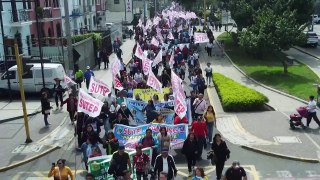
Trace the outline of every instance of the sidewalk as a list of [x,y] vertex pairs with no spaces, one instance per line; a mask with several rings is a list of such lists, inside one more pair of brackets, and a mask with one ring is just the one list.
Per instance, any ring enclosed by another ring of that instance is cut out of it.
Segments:
[[[255,112],[237,113],[227,113],[223,111],[222,107],[215,88],[209,87],[207,91],[211,102],[214,106],[217,113],[217,128],[224,137],[226,139],[232,143],[239,145],[246,149],[265,154],[290,159],[312,162],[319,162],[320,148],[320,141],[318,137],[320,129],[317,129],[314,122],[310,124],[310,130],[304,130],[297,128],[295,131],[290,129],[288,121],[289,120],[288,115],[294,112],[296,107],[298,107],[305,104],[300,101],[279,93],[256,82],[251,80],[236,68],[232,62],[228,58],[228,56],[221,58],[214,57],[209,59],[203,47],[200,55],[201,65],[204,68],[207,62],[212,63],[213,71],[220,73],[248,87],[256,90],[266,95],[269,99],[268,105],[274,108],[276,111]],[[214,50],[215,52],[219,51],[216,43]],[[214,32],[216,38],[220,33]]]
[[[0,144],[3,145],[0,152],[0,172],[6,171],[39,158],[61,147],[71,141],[74,137],[74,128],[71,124],[67,110],[65,105],[62,110],[53,110],[48,119],[51,124],[52,125],[48,128],[44,126],[43,116],[41,113],[29,116],[30,137],[34,141],[28,145],[24,143],[26,138],[23,118],[19,118],[15,120],[10,119],[10,121],[5,122],[1,122],[5,118],[1,118],[0,132],[5,132],[0,134]],[[8,118],[13,118],[20,113],[22,114],[21,102],[16,101],[11,103],[0,102],[0,114]],[[111,61],[107,70],[95,70],[94,72],[96,77],[107,83],[112,88],[112,82],[111,65],[114,61]],[[121,47],[124,53],[123,58],[124,63],[127,64],[131,58],[131,54],[134,44],[134,40],[126,40]],[[40,101],[27,101],[28,114],[38,110],[40,105]],[[83,83],[83,87],[85,88],[85,83]]]

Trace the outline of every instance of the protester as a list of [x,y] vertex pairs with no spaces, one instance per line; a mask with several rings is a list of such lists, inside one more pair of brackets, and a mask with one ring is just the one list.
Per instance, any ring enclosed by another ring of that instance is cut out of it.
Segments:
[[92,144],[96,144],[97,142],[101,142],[99,143],[103,144],[103,142],[99,136],[98,133],[95,132],[93,128],[92,124],[87,124],[86,127],[87,128],[83,131],[82,136],[82,142],[87,142],[87,141],[90,137],[90,140]]
[[41,111],[44,116],[44,122],[46,127],[49,127],[47,126],[51,125],[48,121],[48,117],[50,114],[51,109],[50,102],[49,103],[47,92],[42,92],[41,99]]
[[224,180],[247,180],[247,177],[246,172],[242,166],[241,168],[239,161],[233,161],[232,166],[226,170],[224,178]]
[[82,112],[77,112],[76,116],[75,117],[76,122],[77,120],[76,126],[76,130],[78,145],[78,150],[82,149],[81,148],[82,143],[83,144],[82,134],[84,129],[85,114]]
[[181,151],[185,156],[187,160],[188,165],[188,169],[189,175],[190,177],[192,175],[192,171],[194,167],[196,164],[196,160],[198,152],[198,142],[193,132],[190,132],[188,135],[187,139],[184,141],[183,146]]
[[168,173],[167,174],[167,179],[169,180],[173,180],[177,175],[178,170],[177,170],[174,159],[171,155],[168,154],[169,149],[165,148],[163,148],[161,154],[157,156],[155,162],[154,166],[154,170],[155,174],[157,174],[158,178],[160,176],[160,172]]
[[84,74],[82,70],[78,68],[80,67],[76,66],[75,71],[75,80],[77,84],[78,88],[81,88],[81,85],[84,79]]
[[197,158],[200,160],[202,160],[202,156],[203,148],[206,148],[206,138],[208,135],[208,131],[205,122],[202,117],[199,117],[197,120],[192,123],[191,131],[195,133],[194,134],[198,141],[198,149]]
[[132,117],[130,118],[134,119],[133,115],[129,109],[127,107],[126,103],[122,102],[121,104],[121,108],[118,110],[118,114],[119,112],[122,116],[123,117],[129,121],[129,117]]
[[216,157],[216,174],[217,180],[220,180],[221,178],[222,173],[224,166],[226,160],[230,158],[230,152],[225,142],[221,139],[221,135],[219,134],[215,134],[211,148],[213,150]]
[[136,171],[137,180],[142,180],[140,179],[147,180],[148,180],[148,173],[150,160],[148,155],[142,152],[142,145],[138,145],[136,148],[136,153],[133,157],[132,169],[135,169]]
[[194,180],[209,180],[207,176],[205,175],[204,170],[203,168],[197,167],[195,170],[195,176],[191,179]]
[[53,88],[54,94],[55,92],[55,97],[56,109],[60,108],[59,107],[58,99],[60,100],[60,104],[63,104],[63,94],[65,90],[63,88],[61,84],[61,80],[59,78],[55,78],[55,82],[56,82]]
[[207,64],[207,65],[205,69],[206,75],[206,79],[208,87],[209,86],[211,86],[212,80],[212,74],[213,76],[212,72],[212,68],[209,66],[212,64],[208,63]]
[[142,112],[146,112],[146,118],[147,118],[146,122],[147,124],[153,121],[156,117],[155,118],[156,114],[156,109],[154,105],[153,100],[148,100],[148,104],[143,108]]
[[156,118],[156,119],[151,122],[153,123],[164,124],[165,122],[163,118],[163,115],[160,113],[159,113]]
[[94,180],[94,175],[90,173],[87,173],[85,179],[86,180]]
[[208,131],[208,142],[212,143],[213,128],[216,127],[216,117],[215,112],[213,108],[214,107],[210,105],[207,107],[207,111],[205,112],[203,116],[206,121],[206,123]]
[[94,73],[91,69],[90,71],[90,66],[87,66],[86,70],[84,74],[84,76],[86,84],[86,88],[89,89],[90,80],[93,75],[94,77]]
[[119,145],[118,151],[117,151],[112,155],[111,164],[109,168],[108,173],[113,175],[115,177],[113,178],[122,177],[122,178],[124,177],[126,173],[123,171],[128,170],[131,172],[131,164],[130,160],[129,155],[126,151],[125,153],[125,148],[123,144]]
[[116,120],[114,120],[112,124],[113,124],[113,126],[114,128],[114,125],[119,124],[129,126],[129,120],[127,118],[123,118],[122,114],[121,113],[117,113],[117,117]]
[[78,100],[77,99],[73,94],[69,94],[69,96],[66,100],[61,103],[61,107],[63,107],[64,104],[67,104],[67,110],[69,114],[69,115],[72,125],[74,124],[74,120],[75,114],[77,111]]
[[157,135],[158,147],[158,153],[161,153],[163,147],[164,148],[170,149],[171,136],[170,135],[167,131],[166,127],[162,126],[159,130],[159,134]]
[[140,145],[142,145],[142,148],[146,148],[148,147],[152,148],[154,153],[152,153],[151,165],[153,166],[155,161],[156,155],[157,157],[157,155],[156,151],[157,153],[158,143],[157,138],[153,137],[153,136],[152,132],[153,133],[151,129],[147,129],[146,132],[145,137],[141,138],[138,143]]
[[182,118],[180,118],[177,114],[174,119],[174,125],[181,124],[188,124],[188,120],[186,116],[185,116]]
[[104,138],[103,148],[107,149],[106,150],[106,154],[108,155],[112,155],[116,150],[117,152],[118,146],[119,148],[119,143],[117,138],[115,138],[115,136],[113,132],[114,131],[110,131],[108,132],[107,132]]
[[195,116],[198,117],[202,117],[205,110],[206,110],[206,106],[207,104],[205,99],[203,99],[203,94],[200,93],[198,96],[199,97],[195,99],[193,103],[194,110],[195,112]]
[[314,101],[314,96],[309,96],[309,100],[307,108],[308,112],[307,122],[307,126],[308,128],[312,118],[317,124],[318,124],[318,125],[320,129],[320,122],[318,118],[316,113],[317,109],[317,104],[315,100]]
[[65,179],[69,179],[69,176],[71,180],[74,180],[74,176],[71,171],[71,169],[67,166],[65,165],[66,161],[65,159],[59,159],[56,164],[58,165],[56,166],[53,162],[50,172],[48,173],[48,177],[54,177],[54,179],[61,179],[59,180]]

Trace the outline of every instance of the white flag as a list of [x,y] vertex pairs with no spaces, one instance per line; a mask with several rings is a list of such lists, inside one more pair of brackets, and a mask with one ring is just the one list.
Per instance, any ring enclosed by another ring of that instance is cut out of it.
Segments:
[[163,93],[162,92],[162,85],[158,79],[157,78],[152,71],[150,71],[148,76],[147,85],[151,87],[159,92]]
[[142,49],[139,44],[138,42],[137,44],[135,54],[135,56],[139,58],[140,59],[144,59],[145,58],[144,53]]
[[98,94],[102,96],[107,96],[110,92],[111,94],[111,90],[108,86],[108,85],[92,76],[91,76],[89,88],[89,93],[91,93]]
[[116,57],[114,57],[114,60],[112,66],[112,75],[114,76],[120,72],[121,68],[121,64],[120,60]]
[[113,77],[114,83],[114,88],[117,89],[121,91],[123,90],[123,87],[120,80],[115,76]]
[[[176,95],[174,102],[175,100],[175,104],[174,109],[176,114],[181,118],[185,117],[186,115],[187,110],[187,106],[184,100],[185,99],[182,99],[180,95]],[[179,92],[178,94],[180,94]]]
[[162,62],[162,49],[161,49],[153,61],[152,66],[153,67],[157,65],[158,63]]
[[92,117],[96,117],[100,115],[101,109],[103,105],[103,102],[95,98],[94,98],[85,92],[81,89],[79,89],[78,104],[78,112],[83,112],[86,114],[87,114]]
[[143,71],[145,75],[149,75],[148,74],[151,69],[152,61],[146,58],[142,59],[142,65]]
[[174,49],[173,51],[170,58],[169,63],[170,68],[173,69],[174,61]]
[[170,39],[174,39],[174,37],[170,31],[169,34],[167,38]]
[[71,78],[66,75],[64,75],[64,81],[67,86],[70,84],[74,85],[77,83],[75,82],[71,79]]
[[156,46],[159,47],[159,42],[154,36],[151,41],[151,45],[152,44]]
[[209,39],[206,33],[194,33],[194,42],[197,43],[204,43],[209,42]]

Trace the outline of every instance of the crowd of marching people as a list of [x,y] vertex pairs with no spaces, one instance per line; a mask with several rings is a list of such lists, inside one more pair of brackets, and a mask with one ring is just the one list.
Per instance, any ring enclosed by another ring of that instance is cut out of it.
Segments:
[[[169,92],[164,94],[163,101],[156,94],[150,99],[142,110],[145,114],[147,124],[166,124],[163,115],[154,105],[162,101],[167,102],[174,101],[178,93],[173,85],[172,76],[177,75],[181,80],[180,85],[190,86],[191,92],[184,91],[182,96],[190,98],[191,114],[191,120],[185,115],[181,117],[177,112],[173,119],[173,123],[190,125],[190,131],[183,143],[181,151],[186,157],[190,177],[194,180],[209,179],[205,176],[203,168],[196,166],[196,162],[202,159],[203,150],[210,146],[214,153],[217,179],[221,179],[224,163],[230,156],[230,152],[226,144],[218,133],[214,135],[213,130],[216,125],[216,115],[213,107],[204,99],[205,89],[212,84],[212,66],[208,62],[205,69],[201,69],[199,62],[201,58],[199,54],[199,45],[194,42],[194,32],[198,31],[192,24],[192,19],[176,18],[168,20],[161,15],[158,17],[147,21],[145,26],[140,22],[133,30],[136,43],[132,51],[132,58],[127,66],[123,63],[121,47],[118,42],[113,46],[114,52],[120,63],[120,72],[115,75],[120,84],[114,82],[114,91],[102,98],[103,105],[100,114],[94,118],[83,112],[78,112],[77,107],[78,101],[76,92],[72,92],[66,100],[62,101],[63,90],[58,79],[55,87],[56,95],[56,108],[62,107],[66,103],[72,125],[75,121],[75,132],[77,136],[78,148],[83,154],[83,161],[88,171],[88,159],[104,155],[112,155],[111,165],[107,172],[117,179],[130,179],[130,175],[134,172],[138,180],[151,178],[166,179],[170,180],[177,176],[178,171],[173,157],[170,153],[172,137],[165,126],[159,128],[159,132],[155,137],[152,129],[147,129],[144,136],[140,139],[135,148],[136,152],[131,163],[125,144],[119,142],[112,129],[117,125],[133,126],[135,119],[134,111],[128,108],[127,99],[131,98],[138,101],[144,101],[138,94],[134,96],[133,89],[149,89],[148,76],[145,72],[142,56],[152,61],[151,71],[164,88],[169,88]],[[95,74],[88,66],[84,73],[77,67],[75,73],[75,83],[79,89],[84,81],[88,90],[91,78]],[[42,106],[42,111],[44,115],[45,125],[49,126],[48,118],[50,106],[46,93],[44,92],[41,100]],[[206,29],[206,33],[209,40],[206,49],[209,57],[212,56],[212,52],[214,37],[210,29]],[[145,148],[153,148],[152,156],[150,157],[141,150]],[[108,61],[104,67],[109,68],[109,56],[102,58]],[[48,174],[54,176],[55,166]],[[165,108],[177,110],[173,105]],[[179,5],[174,5],[174,9],[179,9]]]

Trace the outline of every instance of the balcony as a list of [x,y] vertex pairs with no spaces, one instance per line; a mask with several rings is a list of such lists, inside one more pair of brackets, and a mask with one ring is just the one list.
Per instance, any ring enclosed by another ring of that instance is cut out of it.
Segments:
[[76,17],[84,15],[83,14],[82,9],[80,8],[74,8],[72,11],[71,16]]
[[11,19],[10,17],[10,24],[11,22],[10,26],[15,27],[20,27],[28,25],[30,25],[32,22],[30,18],[30,14],[29,10],[21,9],[17,11],[9,11]]
[[50,7],[47,7],[43,8],[42,12],[42,16],[40,16],[38,17],[42,19],[49,18],[53,18],[52,13],[52,8]]

